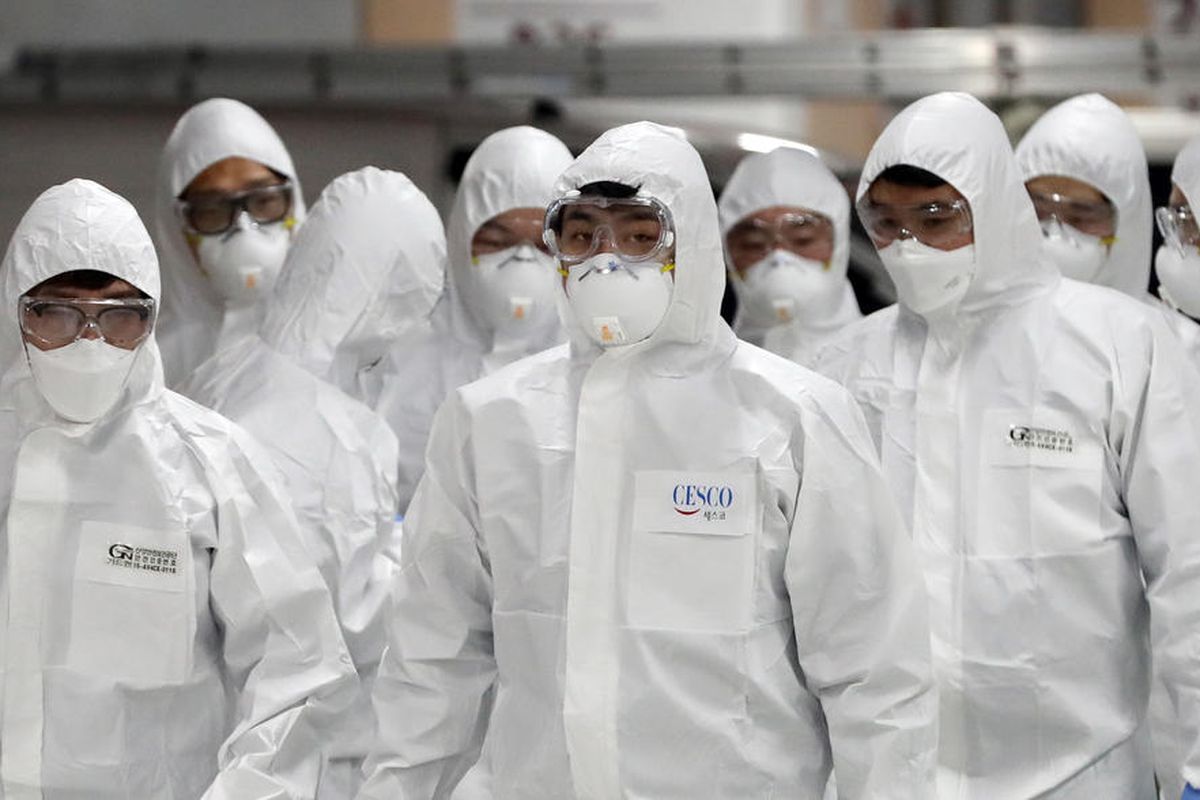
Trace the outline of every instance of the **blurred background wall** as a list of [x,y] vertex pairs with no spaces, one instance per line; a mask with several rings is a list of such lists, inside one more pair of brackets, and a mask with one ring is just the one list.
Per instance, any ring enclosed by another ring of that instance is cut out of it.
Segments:
[[[822,63],[836,69],[843,54],[837,43],[892,30],[1040,26],[1102,38],[1108,32],[1196,35],[1198,0],[665,0],[254,0],[5,0],[0,3],[0,241],[6,241],[24,208],[47,186],[75,176],[92,177],[130,198],[150,218],[158,154],[178,115],[207,92],[123,102],[96,96],[61,96],[5,79],[29,70],[40,55],[88,49],[109,53],[149,48],[204,57],[209,48],[235,48],[246,56],[235,69],[248,73],[268,69],[273,52],[452,50],[460,54],[488,48],[497,57],[624,45],[661,46],[666,59],[681,45],[738,43],[737,57],[754,56],[756,47],[830,47]],[[244,97],[276,126],[291,150],[310,199],[334,176],[368,163],[406,172],[445,210],[458,173],[474,145],[492,129],[528,121],[553,130],[577,150],[612,124],[646,117],[684,127],[704,153],[717,189],[747,149],[769,149],[777,139],[813,145],[850,182],[875,137],[903,102],[870,85],[832,96],[794,92],[737,96],[734,85],[728,95],[605,97],[513,85],[488,97],[450,96],[411,102],[326,103],[273,92],[275,74],[267,72],[257,97]],[[1112,94],[1132,111],[1155,165],[1156,190],[1165,192],[1167,167],[1184,138],[1200,132],[1200,92],[1149,88],[1134,74],[1130,89]],[[1058,97],[1017,95],[993,102],[1015,137]],[[952,39],[929,50],[931,62],[955,46]],[[1084,69],[1117,70],[1084,54]],[[420,85],[424,75],[414,71],[403,80]],[[1073,93],[1069,80],[1056,95]],[[863,260],[874,258],[866,245]]]

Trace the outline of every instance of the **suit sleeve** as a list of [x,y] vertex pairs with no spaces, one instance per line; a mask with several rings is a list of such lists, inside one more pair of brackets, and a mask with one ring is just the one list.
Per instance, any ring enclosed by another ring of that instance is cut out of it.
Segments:
[[847,394],[839,388],[820,407],[804,414],[798,459],[803,465],[786,567],[801,669],[811,690],[819,699],[827,719],[839,797],[849,799],[926,800],[935,796],[934,771],[936,760],[936,698],[932,673],[926,595],[907,532],[881,473],[861,413]]
[[435,800],[448,797],[477,757],[486,725],[489,692],[496,678],[491,618],[492,581],[486,552],[481,543],[469,455],[471,445],[466,414],[457,395],[452,395],[437,415],[431,437],[425,473],[405,520],[402,565],[395,581],[389,643],[372,695],[378,723],[375,745],[366,765],[367,780],[359,800]]

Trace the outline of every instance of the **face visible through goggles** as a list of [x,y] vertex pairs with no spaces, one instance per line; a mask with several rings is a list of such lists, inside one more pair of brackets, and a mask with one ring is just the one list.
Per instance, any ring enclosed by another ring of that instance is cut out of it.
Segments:
[[103,340],[112,345],[126,349],[133,349],[148,336],[153,326],[155,311],[155,301],[149,298],[128,298],[110,299],[88,298],[53,298],[27,296],[20,299],[20,326],[22,331],[42,349],[53,349],[70,344],[83,337],[88,328],[94,329]]
[[1086,199],[1054,191],[1043,191],[1036,188],[1035,180],[1029,182],[1028,191],[1039,220],[1044,225],[1054,221],[1086,234],[1111,242],[1116,233],[1117,217],[1115,206],[1105,197],[1094,189],[1089,193],[1097,196],[1093,199]]
[[545,212],[543,208],[530,207],[511,209],[493,217],[478,227],[472,238],[471,247],[472,257],[501,252],[526,244],[549,254],[549,250],[543,238],[543,231]]
[[544,241],[558,260],[564,264],[579,263],[601,252],[613,252],[632,262],[650,260],[670,249],[675,238],[669,212],[661,202],[651,197],[636,197],[618,199],[572,194],[555,201],[547,211],[544,228]]
[[832,258],[833,244],[833,226],[828,217],[805,209],[786,207],[777,207],[756,212],[740,220],[727,234],[726,243],[734,268],[743,271],[764,259],[774,250],[783,249],[805,258],[826,263]]
[[868,193],[859,201],[857,208],[861,221],[877,247],[881,250],[897,239],[915,239],[928,246],[945,250],[956,249],[970,242],[973,229],[972,219],[969,206],[965,200],[937,201],[906,205],[874,202]]
[[278,184],[256,187],[235,193],[201,192],[189,195],[177,201],[177,210],[189,233],[207,236],[222,234],[232,227],[239,213],[244,211],[256,224],[267,224],[281,222],[290,216],[293,203],[293,188],[291,182],[285,181]]

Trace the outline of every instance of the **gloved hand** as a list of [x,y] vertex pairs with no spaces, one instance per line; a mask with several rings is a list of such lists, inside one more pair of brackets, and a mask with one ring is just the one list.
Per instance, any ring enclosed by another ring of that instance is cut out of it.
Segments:
[[1200,800],[1200,791],[1189,784],[1187,784],[1184,789],[1181,800]]

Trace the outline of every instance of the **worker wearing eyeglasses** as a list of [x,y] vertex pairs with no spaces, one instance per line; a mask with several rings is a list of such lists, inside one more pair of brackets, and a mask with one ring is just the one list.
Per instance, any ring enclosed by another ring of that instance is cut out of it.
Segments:
[[75,180],[42,193],[19,224],[3,262],[0,306],[10,323],[0,338],[0,698],[0,797],[176,798],[313,797],[322,766],[318,740],[355,697],[356,680],[331,601],[265,455],[233,423],[164,389],[154,329],[160,282],[154,247],[131,204],[91,181]]
[[738,165],[721,196],[719,205],[730,284],[738,297],[738,310],[732,326],[740,338],[805,365],[834,333],[862,316],[847,276],[850,252],[850,201],[844,186],[816,155],[798,149],[780,148],[768,153],[749,155]]
[[267,295],[281,269],[296,227],[306,215],[303,197],[291,156],[272,127],[255,110],[235,100],[216,98],[199,103],[181,117],[164,148],[158,180],[156,231],[163,262],[163,306],[157,328],[168,386],[176,387],[203,361],[238,338],[253,334],[261,320],[260,300]]

